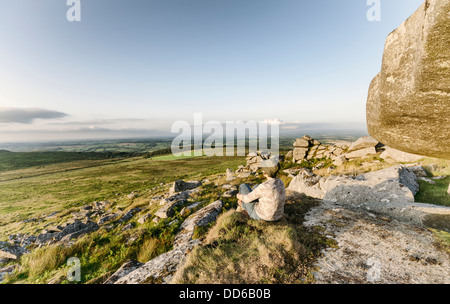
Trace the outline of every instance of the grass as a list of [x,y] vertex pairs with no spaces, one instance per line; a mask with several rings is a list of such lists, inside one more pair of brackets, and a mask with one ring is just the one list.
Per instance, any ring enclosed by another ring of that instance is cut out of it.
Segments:
[[32,167],[43,167],[49,165],[68,162],[92,160],[101,160],[115,158],[123,158],[128,157],[132,154],[122,153],[105,153],[85,152],[81,153],[73,152],[8,152],[0,151],[0,172],[4,172],[14,170],[24,169]]
[[441,205],[450,207],[450,196],[447,192],[450,182],[450,161],[441,159],[431,158],[427,158],[423,161],[423,165],[430,177],[435,176],[445,176],[445,178],[441,179],[434,180],[435,184],[431,184],[425,181],[419,180],[420,189],[414,199],[418,202],[427,203]]
[[[168,184],[177,179],[200,179],[206,176],[224,172],[228,168],[236,168],[244,162],[244,158],[238,157],[200,157],[172,160],[145,159],[140,157],[123,160],[117,160],[93,167],[65,171],[15,180],[0,182],[0,239],[7,239],[9,234],[21,232],[30,232],[40,229],[49,222],[45,218],[40,222],[21,224],[20,222],[27,219],[41,217],[52,212],[66,210],[84,205],[94,201],[109,200],[116,204],[126,207],[136,201],[146,205],[158,187],[161,191],[168,190],[161,188],[160,184]],[[133,191],[139,191],[139,197],[134,200],[127,199],[126,195]],[[59,165],[65,168],[65,163]],[[32,167],[27,171],[33,171]]]
[[309,283],[315,282],[311,272],[314,268],[313,263],[320,254],[321,250],[331,245],[332,241],[321,235],[318,230],[302,227],[303,216],[311,207],[317,204],[316,200],[304,196],[292,194],[287,200],[286,211],[287,216],[282,220],[274,223],[252,220],[240,213],[236,213],[233,209],[221,215],[205,237],[205,245],[196,248],[190,253],[184,266],[178,270],[174,277],[174,283],[193,284],[204,284],[213,283],[226,284]]

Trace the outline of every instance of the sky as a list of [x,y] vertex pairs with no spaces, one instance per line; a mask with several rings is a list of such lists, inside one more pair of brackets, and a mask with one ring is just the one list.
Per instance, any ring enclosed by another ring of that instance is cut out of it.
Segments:
[[385,38],[418,8],[424,0],[380,0],[380,21],[369,21],[366,14],[376,0],[129,0],[81,0],[81,21],[69,22],[66,15],[70,8],[64,0],[0,0],[0,142],[59,139],[154,136],[170,133],[171,125],[181,119],[192,123],[195,113],[202,113],[204,121],[278,121],[288,129],[306,124],[365,127],[365,108],[369,83],[380,70]]

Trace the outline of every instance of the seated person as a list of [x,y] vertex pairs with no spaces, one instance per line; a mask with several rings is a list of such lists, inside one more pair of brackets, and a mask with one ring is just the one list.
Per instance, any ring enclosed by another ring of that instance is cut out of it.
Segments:
[[267,166],[267,163],[261,167],[264,177],[268,179],[263,183],[252,188],[246,184],[241,184],[239,193],[237,196],[239,206],[246,211],[251,218],[256,220],[275,221],[281,219],[284,213],[285,197],[285,188],[284,183],[279,179],[275,177],[280,167],[278,163],[272,166]]

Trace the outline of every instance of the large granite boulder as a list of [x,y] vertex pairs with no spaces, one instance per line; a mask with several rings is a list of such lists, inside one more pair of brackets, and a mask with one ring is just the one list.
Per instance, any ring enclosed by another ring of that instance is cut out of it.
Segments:
[[387,37],[385,45],[381,71],[373,80],[369,89],[367,105],[367,121],[369,134],[379,141],[393,148],[410,153],[434,157],[450,159],[450,54],[449,50],[450,40],[450,0],[426,0],[416,12]]

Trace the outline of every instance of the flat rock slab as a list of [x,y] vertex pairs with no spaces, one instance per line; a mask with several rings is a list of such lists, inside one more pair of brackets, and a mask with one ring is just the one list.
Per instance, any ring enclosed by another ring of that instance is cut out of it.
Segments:
[[351,152],[368,148],[370,148],[374,147],[378,145],[378,141],[369,136],[365,136],[358,139],[349,146],[348,152]]
[[175,181],[170,189],[170,195],[172,195],[178,192],[181,192],[194,189],[199,187],[203,184],[202,183],[201,181],[191,181],[185,182],[182,180],[178,180],[176,181]]
[[109,279],[103,283],[106,284],[114,284],[116,281],[142,266],[145,264],[137,261],[132,260],[123,264]]
[[448,254],[434,246],[435,240],[428,230],[411,224],[400,222],[396,220],[365,209],[347,205],[341,205],[330,202],[323,202],[321,205],[310,210],[305,217],[305,226],[320,226],[325,228],[324,234],[336,241],[337,247],[326,249],[315,265],[318,269],[314,274],[318,284],[411,284],[450,284],[450,268]]

